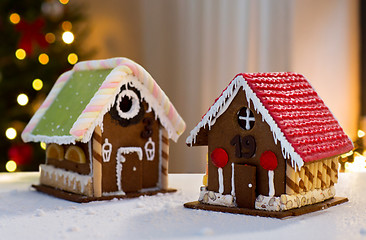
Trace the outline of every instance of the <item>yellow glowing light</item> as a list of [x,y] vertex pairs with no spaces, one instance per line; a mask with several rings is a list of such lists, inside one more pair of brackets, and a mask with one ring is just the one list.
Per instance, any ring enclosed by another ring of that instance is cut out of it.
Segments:
[[29,100],[27,95],[23,93],[21,94],[19,94],[17,98],[17,101],[19,105],[23,106],[27,105],[27,104]]
[[25,50],[21,49],[17,49],[15,53],[15,55],[19,60],[23,60],[26,56],[26,54]]
[[366,135],[364,131],[360,130],[358,130],[357,134],[359,138],[361,138],[365,136]]
[[366,158],[365,156],[360,154],[357,152],[355,152],[354,156],[354,160],[352,163],[348,162],[345,163],[345,168],[346,172],[365,172],[366,170]]
[[9,18],[10,22],[14,24],[18,24],[20,22],[20,18],[19,14],[15,13],[12,13]]
[[52,33],[47,33],[45,36],[46,41],[49,43],[54,43],[56,39],[54,34]]
[[43,81],[39,79],[34,79],[32,83],[32,86],[34,90],[38,91],[42,89],[43,87]]
[[74,36],[72,32],[68,31],[65,31],[62,35],[62,37],[63,41],[67,44],[71,44],[74,40]]
[[59,0],[60,3],[66,5],[69,1],[70,0]]
[[46,65],[49,61],[49,56],[47,54],[43,53],[39,55],[38,59],[41,64]]
[[67,56],[69,57],[67,58],[69,63],[73,65],[77,63],[78,59],[78,57],[75,53],[71,53]]
[[11,160],[10,160],[6,163],[5,167],[8,172],[13,172],[17,169],[17,165],[15,161]]
[[65,31],[70,31],[72,28],[72,23],[69,21],[64,21],[62,24],[62,29]]
[[17,132],[14,128],[10,127],[12,128],[8,128],[5,133],[6,137],[10,140],[11,140],[15,139],[17,135]]
[[47,149],[46,148],[46,143],[45,142],[41,142],[40,145],[43,150]]

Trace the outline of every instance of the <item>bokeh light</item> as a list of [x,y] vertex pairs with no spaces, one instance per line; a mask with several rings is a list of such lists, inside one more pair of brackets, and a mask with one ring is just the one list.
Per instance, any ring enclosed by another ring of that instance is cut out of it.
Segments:
[[23,60],[26,56],[26,54],[25,50],[21,49],[17,49],[15,53],[15,55],[19,60]]
[[69,57],[67,58],[69,63],[73,65],[77,63],[78,59],[78,57],[75,53],[71,53],[67,56]]
[[22,93],[18,95],[17,99],[17,103],[22,106],[28,105],[27,104],[29,100],[27,95],[23,93]]
[[52,33],[47,33],[45,36],[46,41],[49,43],[54,43],[56,39],[55,35]]
[[13,128],[11,127],[7,129],[5,133],[6,137],[10,140],[12,140],[16,138],[17,134],[17,131]]
[[67,44],[71,44],[74,40],[74,36],[72,32],[68,31],[65,31],[62,35],[62,37],[63,41]]
[[6,163],[5,167],[8,172],[12,172],[16,171],[17,167],[17,165],[15,161],[11,160],[10,160]]
[[62,29],[65,31],[71,31],[72,27],[72,23],[69,21],[64,21],[62,24]]
[[12,13],[9,18],[10,22],[14,24],[18,24],[20,22],[20,18],[19,14],[15,13]]
[[41,64],[46,65],[49,61],[49,56],[47,54],[43,53],[39,55],[38,59]]
[[43,87],[43,81],[39,79],[34,79],[32,83],[32,86],[34,90],[38,91],[42,89]]

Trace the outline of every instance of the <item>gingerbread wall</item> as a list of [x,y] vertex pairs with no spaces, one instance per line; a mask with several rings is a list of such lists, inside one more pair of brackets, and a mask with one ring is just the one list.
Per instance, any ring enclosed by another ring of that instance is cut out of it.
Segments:
[[[126,161],[122,165],[122,188],[125,193],[139,191],[142,188],[149,188],[156,187],[159,180],[159,130],[161,126],[159,120],[155,120],[154,112],[152,111],[148,113],[145,112],[140,121],[136,123],[124,127],[119,124],[119,122],[112,118],[110,113],[105,114],[103,121],[102,144],[107,138],[112,147],[110,162],[102,162],[102,192],[118,192],[116,168],[117,164],[117,159],[116,159],[118,148],[123,147],[140,147],[142,150],[142,160],[139,160],[138,154],[134,153],[125,155]],[[152,161],[147,160],[144,147],[148,139],[141,137],[141,134],[145,129],[147,125],[146,121],[143,121],[147,118],[152,119],[151,125],[152,131],[151,139],[155,144],[155,155]],[[147,104],[144,100],[142,104],[145,110],[149,109]]]
[[[256,167],[256,195],[268,195],[269,189],[268,171],[263,168],[260,164],[260,157],[262,153],[268,150],[274,152],[278,161],[278,165],[274,172],[274,177],[275,195],[278,196],[281,194],[285,193],[285,181],[286,163],[281,152],[280,144],[275,144],[272,133],[267,123],[263,121],[261,115],[256,112],[253,108],[253,104],[250,105],[250,109],[254,115],[255,121],[253,128],[247,131],[238,125],[238,111],[243,107],[247,107],[248,105],[244,92],[241,88],[238,93],[234,98],[232,102],[225,112],[216,120],[216,122],[207,133],[208,137],[208,154],[209,158],[208,163],[208,190],[218,192],[219,188],[218,173],[218,168],[214,165],[210,159],[211,153],[217,148],[222,148],[228,153],[228,162],[223,169],[224,190],[223,194],[230,194],[232,189],[232,168],[231,163],[254,166]],[[231,144],[232,139],[237,135],[244,137],[250,135],[254,137],[256,145],[254,154],[251,158],[237,157],[235,151],[236,151],[235,146]]]

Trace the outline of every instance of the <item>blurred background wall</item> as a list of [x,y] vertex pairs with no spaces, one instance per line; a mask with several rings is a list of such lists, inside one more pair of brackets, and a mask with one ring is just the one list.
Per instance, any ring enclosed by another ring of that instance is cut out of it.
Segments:
[[97,54],[92,58],[99,59],[121,56],[131,58],[146,68],[166,93],[187,123],[187,130],[176,144],[171,144],[170,172],[203,172],[205,169],[206,147],[188,148],[185,144],[185,139],[214,101],[238,72],[294,71],[304,74],[330,108],[345,130],[353,139],[357,134],[359,116],[359,83],[358,0],[345,1],[341,0],[273,0],[204,0],[200,1],[192,0],[81,0],[85,5],[88,18],[87,24],[90,28],[89,36],[83,46],[87,49],[97,48]]

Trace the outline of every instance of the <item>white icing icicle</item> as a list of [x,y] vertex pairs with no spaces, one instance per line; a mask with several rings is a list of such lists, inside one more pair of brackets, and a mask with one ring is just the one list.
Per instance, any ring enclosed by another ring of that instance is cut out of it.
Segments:
[[218,176],[219,184],[219,192],[221,195],[224,191],[223,175],[223,170],[222,168],[218,168],[218,174],[219,178]]

